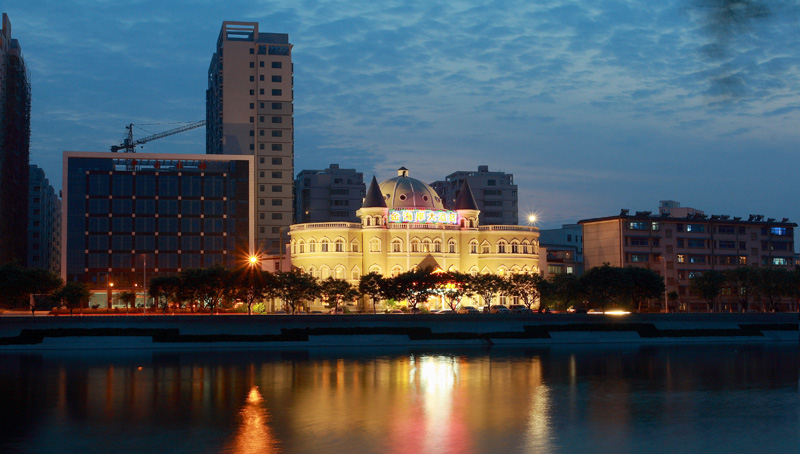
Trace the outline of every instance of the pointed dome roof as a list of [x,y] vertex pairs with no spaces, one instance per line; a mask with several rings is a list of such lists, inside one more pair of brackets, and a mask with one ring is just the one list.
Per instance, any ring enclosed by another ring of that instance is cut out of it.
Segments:
[[374,174],[372,180],[366,194],[362,207],[367,208],[387,208],[386,202],[381,192],[380,188],[375,177]]
[[455,210],[479,210],[476,201],[469,185],[466,179],[465,179],[460,190],[455,202]]
[[387,207],[391,209],[405,209],[443,210],[445,209],[441,199],[436,191],[425,183],[414,178],[409,177],[409,170],[402,166],[398,171],[398,176],[384,181],[380,185],[380,192],[384,199]]

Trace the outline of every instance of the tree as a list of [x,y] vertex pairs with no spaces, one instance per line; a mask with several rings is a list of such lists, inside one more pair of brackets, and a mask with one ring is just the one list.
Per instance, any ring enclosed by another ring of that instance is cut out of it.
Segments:
[[135,306],[136,297],[136,293],[131,291],[123,291],[119,293],[118,292],[117,297],[121,302],[125,304],[126,310],[127,311],[129,307]]
[[505,281],[499,276],[492,274],[483,274],[473,277],[473,287],[476,293],[482,297],[484,304],[484,311],[488,312],[494,298],[500,292],[505,289]]
[[739,311],[748,311],[750,308],[750,299],[754,297],[758,291],[758,276],[757,269],[745,266],[723,271],[726,283],[736,294],[737,301],[739,306]]
[[[552,277],[552,288],[548,285],[550,282],[543,280],[540,287],[540,293],[543,299],[553,301],[552,305],[558,310],[565,310],[583,300],[583,291],[580,279],[573,274],[557,274]],[[551,294],[553,298],[548,298]]]
[[790,295],[792,292],[792,273],[788,270],[777,268],[760,268],[757,273],[758,279],[758,290],[762,297],[766,299],[772,312],[777,312],[780,303],[783,297]]
[[646,268],[629,266],[622,269],[624,279],[626,283],[625,291],[633,306],[637,308],[640,313],[642,309],[642,303],[650,299],[663,297],[665,289],[664,279],[659,274],[652,270]]
[[171,301],[177,300],[177,295],[180,288],[180,277],[175,275],[162,275],[153,277],[149,282],[148,289],[148,295],[153,299],[156,306],[160,306],[165,314]]
[[71,281],[53,293],[53,299],[61,304],[66,306],[69,310],[72,316],[75,307],[83,308],[88,303],[91,297],[91,293],[85,283]]
[[319,296],[320,292],[319,285],[314,277],[299,270],[293,270],[288,272],[279,272],[275,274],[276,281],[275,294],[282,299],[286,308],[288,313],[293,313],[301,302],[305,300],[312,300]]
[[57,275],[47,270],[33,268],[27,270],[25,274],[28,282],[26,292],[30,291],[30,308],[33,316],[38,304],[37,295],[45,295],[50,294],[64,285],[63,280]]
[[436,283],[436,279],[430,267],[423,270],[413,270],[400,274],[395,277],[390,279],[387,286],[388,296],[397,300],[406,300],[411,309],[416,309],[418,304],[426,301],[435,293]]
[[30,308],[33,312],[36,308],[36,299],[31,306],[31,295],[52,293],[63,285],[60,277],[48,271],[39,269],[29,269],[12,262],[0,266],[0,305],[11,308]]
[[453,312],[458,311],[463,297],[473,295],[473,279],[471,275],[454,271],[452,272],[443,273],[438,276],[438,285],[439,291],[446,300],[448,305]]
[[620,295],[620,291],[624,288],[625,284],[623,274],[620,267],[611,267],[608,263],[602,266],[592,268],[582,275],[580,279],[583,289],[591,307],[600,309],[604,312],[608,303],[616,300]]
[[708,306],[709,312],[713,312],[715,308],[715,302],[716,298],[720,293],[722,288],[725,283],[725,277],[721,272],[714,270],[708,270],[693,278],[690,283],[690,289],[706,301]]
[[344,280],[343,280],[330,277],[320,283],[320,293],[329,306],[332,304],[334,308],[334,313],[336,313],[340,304],[356,299],[359,294],[357,289],[351,284]]
[[231,287],[232,297],[241,300],[246,304],[248,315],[252,315],[252,310],[254,302],[268,298],[274,297],[277,283],[274,275],[268,271],[255,267],[247,266],[235,270],[230,276],[232,280]]
[[[516,297],[530,310],[532,306],[541,295],[540,291],[543,278],[538,274],[511,274],[506,279],[506,286],[510,295]],[[538,312],[541,313],[544,308],[540,302]]]
[[376,313],[376,306],[378,299],[384,298],[385,288],[383,276],[375,272],[371,272],[361,276],[358,286],[359,291],[362,295],[371,297],[373,308],[373,313]]
[[230,273],[224,266],[217,264],[208,268],[192,269],[183,270],[180,274],[181,284],[178,294],[179,298],[188,300],[193,302],[198,301],[210,310],[212,315],[223,298],[228,297],[231,293]]

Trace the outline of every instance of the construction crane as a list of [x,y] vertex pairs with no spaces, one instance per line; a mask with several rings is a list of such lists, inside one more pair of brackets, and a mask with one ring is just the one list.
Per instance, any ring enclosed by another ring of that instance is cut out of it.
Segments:
[[117,152],[122,149],[126,153],[135,153],[136,146],[158,139],[198,128],[206,125],[206,119],[185,124],[183,126],[135,140],[133,138],[133,128],[134,124],[130,124],[126,126],[127,131],[127,135],[119,145],[114,145],[110,147],[110,152]]

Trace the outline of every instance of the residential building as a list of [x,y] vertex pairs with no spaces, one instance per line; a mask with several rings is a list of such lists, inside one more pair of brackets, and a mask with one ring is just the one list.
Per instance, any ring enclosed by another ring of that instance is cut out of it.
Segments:
[[241,265],[255,251],[254,232],[255,196],[254,187],[254,156],[193,154],[128,154],[93,152],[64,152],[63,179],[62,257],[61,274],[66,281],[86,282],[94,292],[93,303],[105,306],[109,303],[107,296],[113,290],[138,290],[153,276],[178,273],[184,269],[206,267],[219,264],[232,268]]
[[546,248],[547,266],[542,268],[545,277],[555,274],[563,274],[561,273],[581,275],[583,271],[583,229],[581,225],[577,224],[563,224],[561,228],[557,229],[546,229],[540,230],[540,244],[542,248]]
[[328,169],[320,170],[304,170],[297,174],[295,182],[295,224],[314,222],[329,222],[333,221],[358,222],[357,212],[365,195],[365,186],[362,173],[352,169],[341,169],[338,164],[331,164]]
[[[292,225],[290,233],[291,237],[290,251],[292,266],[323,279],[331,277],[356,284],[362,275],[373,272],[386,276],[394,276],[407,271],[429,267],[446,271],[458,271],[475,275],[479,274],[539,273],[539,229],[532,226],[482,225],[479,220],[479,210],[468,181],[464,180],[452,210],[445,209],[441,199],[431,186],[409,176],[408,169],[400,168],[397,176],[378,184],[374,176],[367,192],[362,207],[357,213],[360,222],[335,222]],[[464,304],[484,305],[478,300]]]
[[46,177],[44,171],[36,165],[29,165],[29,187],[28,196],[29,202],[28,225],[28,248],[27,267],[48,270],[56,274],[60,274],[61,232],[61,202],[55,190]]
[[685,217],[690,216],[703,215],[705,212],[689,207],[682,207],[679,202],[672,200],[663,200],[659,202],[659,214],[666,215],[673,217]]
[[12,38],[11,23],[7,15],[3,13],[0,34],[0,264],[15,261],[21,265],[26,265],[28,251],[27,238],[28,192],[30,129],[31,87],[29,74],[24,60],[19,42]]
[[452,209],[458,196],[464,181],[468,182],[481,213],[480,220],[481,224],[504,225],[517,225],[519,221],[518,212],[518,190],[513,181],[513,175],[497,171],[489,171],[488,165],[479,165],[477,171],[458,171],[446,176],[444,181],[437,181],[431,184],[443,200],[445,208]]
[[280,237],[287,232],[293,218],[294,139],[293,116],[293,67],[288,34],[259,32],[258,23],[225,21],[222,26],[209,68],[206,108],[207,126],[207,154],[254,155],[256,168],[256,235],[259,249],[265,254],[278,254],[281,242]]
[[[705,310],[705,303],[689,291],[690,280],[708,270],[720,270],[733,269],[741,266],[794,268],[795,263],[794,242],[794,228],[798,226],[785,218],[779,221],[759,215],[752,215],[745,219],[723,215],[711,215],[697,214],[681,217],[670,216],[666,213],[655,215],[648,211],[637,212],[630,214],[629,210],[622,210],[619,215],[578,221],[583,228],[584,264],[587,269],[607,263],[613,266],[637,266],[651,269],[665,277],[667,292],[676,291],[679,297],[676,306],[670,306],[668,310]],[[733,304],[734,295],[725,298],[728,304]]]

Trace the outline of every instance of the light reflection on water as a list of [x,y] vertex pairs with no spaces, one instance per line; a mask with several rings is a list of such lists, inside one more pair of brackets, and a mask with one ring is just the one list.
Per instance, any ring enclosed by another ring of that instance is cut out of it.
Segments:
[[798,345],[744,345],[721,345],[586,347],[571,346],[513,350],[421,351],[398,350],[392,354],[328,350],[293,352],[124,352],[113,355],[103,352],[0,355],[0,409],[0,453],[185,452],[244,454],[251,453],[356,453],[632,452],[677,450],[684,452],[795,452],[798,444]]

